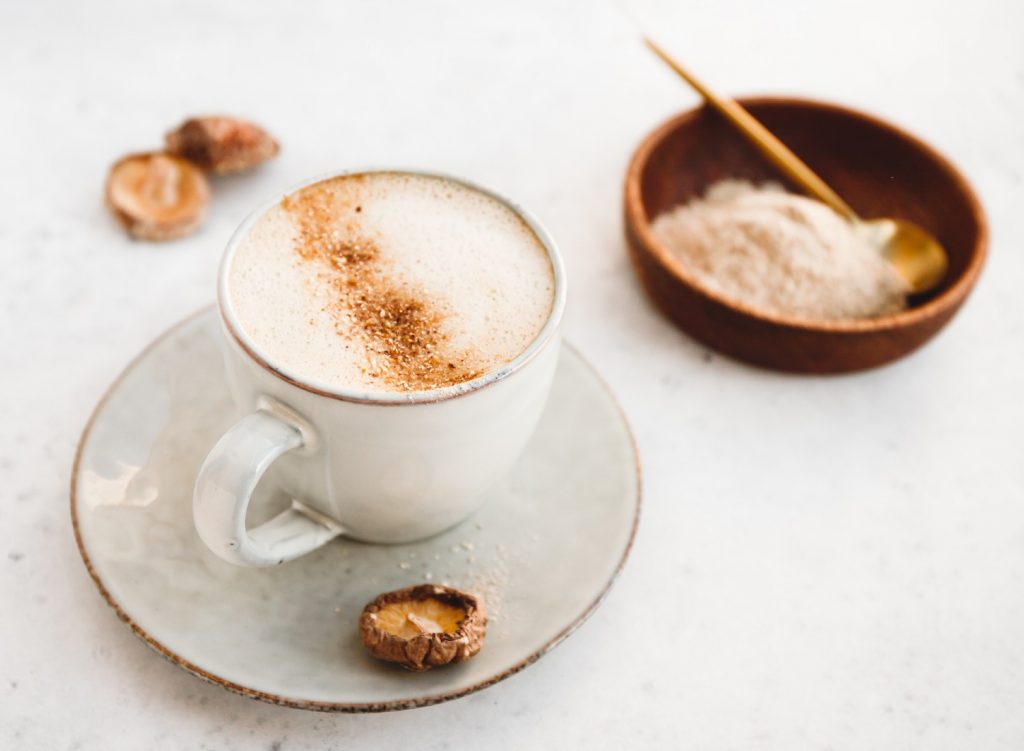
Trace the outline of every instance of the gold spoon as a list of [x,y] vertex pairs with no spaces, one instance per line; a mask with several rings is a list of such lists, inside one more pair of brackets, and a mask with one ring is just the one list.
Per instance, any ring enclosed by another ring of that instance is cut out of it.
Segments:
[[756,146],[771,161],[783,172],[810,194],[847,219],[860,236],[883,255],[906,281],[914,294],[928,291],[937,285],[945,275],[948,263],[946,254],[941,244],[930,233],[913,223],[902,219],[886,218],[866,220],[860,218],[847,203],[785,145],[736,101],[719,95],[710,90],[651,40],[645,38],[645,44]]

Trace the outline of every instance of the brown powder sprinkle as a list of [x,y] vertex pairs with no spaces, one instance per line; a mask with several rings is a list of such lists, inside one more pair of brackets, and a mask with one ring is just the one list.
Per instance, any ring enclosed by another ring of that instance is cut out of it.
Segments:
[[[368,353],[368,361],[364,371],[367,376],[399,391],[423,391],[458,384],[478,377],[484,371],[475,364],[471,353],[453,351],[443,326],[444,316],[424,293],[388,277],[385,271],[389,262],[381,253],[379,243],[345,217],[350,208],[331,180],[307,187],[284,199],[280,206],[294,218],[297,228],[295,250],[299,258],[318,267],[318,279],[329,286],[333,296],[328,310],[333,317],[336,332],[341,336],[360,340]],[[354,211],[361,212],[363,207],[357,204]]]

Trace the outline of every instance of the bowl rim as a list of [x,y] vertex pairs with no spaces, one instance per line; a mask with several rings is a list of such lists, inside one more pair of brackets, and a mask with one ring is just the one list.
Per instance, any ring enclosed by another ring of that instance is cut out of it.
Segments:
[[893,331],[931,319],[961,304],[976,282],[987,256],[989,229],[986,214],[976,193],[962,173],[940,152],[913,134],[879,117],[831,102],[783,95],[757,95],[736,98],[744,107],[773,106],[789,107],[794,106],[837,114],[889,132],[921,152],[947,174],[961,194],[978,225],[978,232],[966,267],[948,288],[923,304],[892,314],[866,319],[810,320],[763,311],[719,292],[701,283],[655,236],[641,196],[641,177],[653,151],[671,133],[707,112],[710,105],[702,104],[670,117],[645,136],[633,153],[627,169],[624,189],[625,211],[628,229],[635,233],[644,251],[650,255],[679,282],[716,304],[766,323],[808,332],[860,333]]

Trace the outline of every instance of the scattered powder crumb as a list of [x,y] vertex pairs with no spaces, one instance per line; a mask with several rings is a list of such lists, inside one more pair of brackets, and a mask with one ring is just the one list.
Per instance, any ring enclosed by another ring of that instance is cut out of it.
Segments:
[[756,186],[743,180],[723,180],[710,187],[705,196],[660,214],[651,225],[655,235],[700,283],[721,294],[768,313],[812,320],[835,320],[869,318],[895,313],[905,308],[908,285],[875,249],[862,240],[847,221],[819,201],[786,192],[774,182]]
[[400,562],[399,564],[399,568],[403,570],[406,570],[410,568],[410,564],[407,562]]
[[509,575],[509,563],[506,555],[499,553],[486,563],[481,565],[475,570],[464,588],[483,599],[488,609],[488,619],[495,622],[504,617],[502,595],[508,587]]

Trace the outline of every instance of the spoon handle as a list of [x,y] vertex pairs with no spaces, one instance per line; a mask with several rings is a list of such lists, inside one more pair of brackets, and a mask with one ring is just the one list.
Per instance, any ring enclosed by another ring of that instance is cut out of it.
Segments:
[[811,195],[851,221],[858,221],[858,217],[851,207],[837,194],[807,165],[735,100],[718,95],[697,79],[650,39],[644,39],[645,43],[655,54],[698,92],[704,99],[730,122],[744,135],[773,163],[784,173]]

